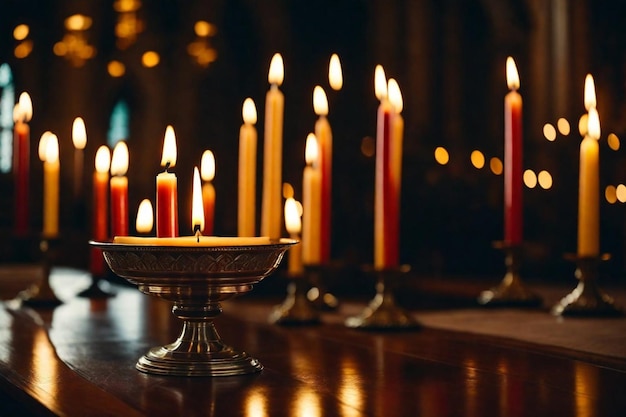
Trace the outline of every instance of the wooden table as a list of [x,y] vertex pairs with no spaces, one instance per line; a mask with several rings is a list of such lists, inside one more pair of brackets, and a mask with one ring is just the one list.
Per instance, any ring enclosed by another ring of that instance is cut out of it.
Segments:
[[[246,297],[225,304],[225,313],[215,322],[224,341],[257,357],[266,368],[259,374],[241,377],[208,378],[159,377],[136,372],[133,364],[149,347],[173,341],[181,326],[171,314],[169,304],[142,294],[132,287],[116,287],[117,296],[106,301],[81,299],[73,296],[89,282],[84,273],[68,270],[57,270],[51,283],[65,303],[53,310],[20,308],[6,301],[0,310],[0,415],[133,416],[247,416],[251,417],[302,416],[582,416],[626,416],[626,359],[536,343],[474,331],[448,330],[443,326],[429,325],[429,320],[441,320],[446,311],[414,311],[425,326],[418,331],[399,333],[365,332],[346,328],[341,324],[346,314],[360,309],[366,300],[344,304],[339,312],[325,313],[322,326],[282,327],[265,323],[272,305],[281,300]],[[624,326],[624,319],[616,319],[615,326]]]

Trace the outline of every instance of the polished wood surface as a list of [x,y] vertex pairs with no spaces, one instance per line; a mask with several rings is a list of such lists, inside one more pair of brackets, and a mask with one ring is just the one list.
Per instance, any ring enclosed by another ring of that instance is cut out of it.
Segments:
[[[245,297],[225,304],[225,312],[215,322],[224,341],[253,355],[266,366],[262,373],[243,377],[211,378],[162,377],[143,374],[134,369],[135,362],[149,347],[173,341],[181,325],[170,313],[170,304],[147,296],[130,287],[115,287],[116,296],[107,300],[87,300],[73,296],[89,282],[85,274],[63,270],[54,274],[53,286],[65,303],[52,310],[23,308],[7,300],[0,312],[0,415],[137,416],[387,416],[623,416],[626,409],[626,355],[608,355],[490,334],[449,329],[429,324],[433,316],[441,321],[447,311],[415,311],[417,318],[424,317],[422,329],[408,333],[369,332],[347,329],[341,323],[347,313],[360,310],[366,300],[345,303],[338,312],[324,313],[322,326],[284,327],[267,324],[266,319],[276,299]],[[615,319],[615,327],[622,329],[624,319]],[[449,312],[456,322],[458,310]],[[604,327],[612,323],[600,321]]]

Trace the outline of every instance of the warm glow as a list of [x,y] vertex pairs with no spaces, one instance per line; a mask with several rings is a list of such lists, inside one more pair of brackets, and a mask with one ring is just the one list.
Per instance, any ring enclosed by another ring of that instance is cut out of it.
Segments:
[[535,188],[537,184],[537,178],[536,174],[531,170],[529,169],[524,171],[523,176],[523,180],[525,185],[529,188]]
[[313,133],[309,133],[306,140],[305,149],[305,160],[307,165],[317,166],[318,161],[318,152],[319,154],[317,139]]
[[141,202],[138,208],[136,220],[136,231],[139,233],[149,233],[152,231],[154,222],[153,207],[151,202],[148,198],[141,201]]
[[435,159],[438,163],[442,165],[446,165],[449,161],[449,154],[448,152],[445,148],[441,147],[437,147],[434,153]]
[[550,173],[544,170],[540,171],[537,177],[538,182],[541,187],[541,188],[546,189],[546,190],[551,188],[553,183],[553,181],[552,177]]
[[203,230],[205,225],[204,210],[203,198],[202,193],[202,188],[199,171],[197,167],[194,167],[193,180],[192,208],[192,230],[195,232],[198,226],[200,230]]
[[75,14],[65,19],[65,26],[67,30],[74,31],[80,31],[89,29],[92,23],[92,19],[87,16],[79,14]]
[[284,184],[283,182],[282,192],[283,198],[286,199],[293,198],[295,193],[294,190],[293,186],[289,183],[285,182]]
[[201,163],[201,177],[203,181],[212,181],[215,176],[215,160],[213,152],[209,150],[205,150],[202,156]]
[[45,131],[42,135],[39,142],[38,149],[38,154],[39,158],[41,161],[45,161],[46,157],[46,150],[47,142],[48,138],[53,134],[49,131]]
[[174,167],[176,164],[177,156],[177,152],[176,139],[173,127],[169,124],[166,128],[164,139],[163,149],[161,162],[161,166],[168,168]]
[[308,388],[299,388],[295,394],[293,409],[294,411],[294,415],[301,417],[320,417],[323,413],[318,392],[313,389],[306,387]]
[[45,156],[44,161],[50,163],[54,163],[58,162],[59,158],[59,145],[57,136],[51,133],[50,134],[45,141]]
[[17,45],[14,50],[14,56],[19,59],[22,59],[28,57],[32,51],[33,47],[33,42],[30,40],[24,40]]
[[403,109],[403,100],[401,92],[398,84],[395,79],[391,78],[388,82],[388,96],[390,101],[392,105],[395,109],[397,113],[401,113]]
[[601,134],[599,116],[597,111],[594,106],[589,110],[588,125],[588,135],[592,138],[597,140],[600,138]]
[[127,144],[123,141],[119,141],[115,146],[113,151],[111,163],[111,175],[116,176],[122,176],[126,175],[128,169],[129,161],[129,154]]
[[622,184],[619,184],[616,188],[616,199],[622,203],[626,202],[626,185]]
[[313,94],[313,105],[315,114],[319,116],[326,116],[328,113],[328,102],[326,94],[324,90],[321,86],[317,85],[314,89]]
[[551,124],[550,123],[546,123],[543,128],[543,133],[545,138],[549,141],[554,141],[556,138],[556,131],[555,127]]
[[255,124],[257,121],[257,112],[255,104],[252,98],[245,98],[242,108],[242,116],[245,124]]
[[262,387],[258,386],[252,386],[250,390],[248,390],[248,394],[245,399],[245,404],[244,404],[246,411],[245,417],[268,417],[268,410],[267,397]]
[[20,41],[24,40],[28,35],[29,33],[29,26],[25,24],[19,24],[14,28],[13,32],[13,36],[15,40]]
[[95,170],[100,173],[105,173],[109,171],[111,162],[111,153],[109,149],[106,145],[101,145],[98,149],[95,156]]
[[115,60],[111,61],[107,64],[107,70],[110,76],[115,77],[120,77],[124,75],[125,71],[125,65],[119,61]]
[[294,198],[287,198],[285,202],[284,208],[285,224],[287,232],[291,235],[298,235],[301,231],[301,220],[297,202]]
[[605,189],[605,197],[607,201],[611,204],[617,203],[616,187],[612,185],[608,185]]
[[268,75],[268,80],[270,84],[275,84],[279,86],[281,85],[284,79],[284,70],[283,61],[282,57],[280,53],[276,53],[272,58]]
[[378,100],[384,100],[387,96],[387,82],[384,70],[381,65],[377,65],[375,68],[374,82],[375,86],[375,94]]
[[586,113],[580,117],[578,125],[579,132],[582,137],[586,136],[588,132],[588,114]]
[[148,68],[152,68],[158,65],[160,61],[160,57],[158,53],[154,51],[146,51],[142,56],[142,64],[143,66]]
[[19,121],[23,122],[27,122],[31,120],[32,116],[32,102],[30,97],[28,93],[24,92],[20,94],[18,102],[14,107],[13,116],[14,123]]
[[473,150],[471,154],[471,162],[474,167],[478,169],[482,169],[484,167],[485,163],[485,159],[484,155],[481,151],[477,150]]
[[567,119],[563,118],[559,118],[557,122],[557,126],[560,133],[565,136],[569,135],[569,134],[571,130],[570,124]]
[[615,151],[619,150],[620,146],[620,140],[618,136],[614,133],[610,133],[607,138],[607,141],[610,148]]
[[85,148],[87,141],[86,129],[84,121],[81,117],[74,118],[72,129],[72,140],[75,148],[81,150]]
[[492,157],[490,160],[490,168],[493,174],[497,175],[501,175],[503,172],[503,163],[500,159],[496,157]]
[[195,34],[199,37],[207,37],[214,34],[215,32],[215,27],[208,22],[207,21],[199,20],[201,21],[197,21],[194,25],[194,30]]
[[332,89],[336,91],[341,90],[343,83],[342,67],[341,66],[340,60],[337,54],[332,54],[330,59],[329,66],[329,83]]
[[597,105],[595,86],[594,80],[591,74],[587,74],[584,85],[584,105],[586,110],[589,111],[592,107],[596,107]]
[[506,69],[507,85],[510,90],[517,90],[520,86],[520,82],[518,73],[517,68],[515,62],[512,57],[509,56],[506,61]]

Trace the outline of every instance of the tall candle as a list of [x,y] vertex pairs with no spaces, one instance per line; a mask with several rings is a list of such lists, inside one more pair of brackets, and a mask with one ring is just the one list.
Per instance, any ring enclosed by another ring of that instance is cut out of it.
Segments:
[[257,119],[257,112],[254,102],[251,98],[247,98],[243,103],[242,114],[244,122],[240,129],[239,142],[238,188],[238,236],[242,237],[247,236],[255,236],[256,178],[257,136],[257,132],[255,126]]
[[401,185],[404,121],[401,115],[403,107],[403,101],[400,89],[396,80],[392,78],[388,80],[388,97],[392,107],[391,127],[389,149],[389,182],[384,204],[386,205],[384,220],[385,237],[386,241],[384,248],[386,266],[396,266],[399,264],[400,222],[400,197]]
[[58,237],[59,231],[59,176],[60,172],[59,151],[58,137],[51,133],[45,140],[45,158],[43,166],[44,176],[43,216],[43,236],[47,238],[54,238]]
[[74,118],[72,129],[72,140],[75,148],[74,155],[74,197],[78,200],[82,193],[82,182],[84,158],[84,150],[87,140],[85,123],[81,117]]
[[[292,239],[299,239],[301,230],[302,229],[301,218],[298,202],[292,198],[287,198],[285,202],[284,209],[285,223],[286,229]],[[302,254],[302,250],[301,245],[295,245],[289,250],[288,267],[288,274],[291,276],[297,276],[302,275],[303,271]]]
[[178,236],[178,215],[177,192],[177,179],[175,174],[167,171],[168,169],[174,167],[176,163],[177,155],[176,140],[174,131],[172,126],[167,126],[164,138],[161,166],[165,167],[165,171],[157,175],[156,180],[156,186],[157,190],[156,197],[156,229],[157,237],[174,237]]
[[284,97],[279,88],[284,78],[284,70],[282,56],[276,53],[272,59],[269,71],[268,80],[271,85],[266,97],[264,144],[264,156],[262,201],[261,234],[275,240],[281,237],[281,218],[282,154]]
[[514,59],[508,56],[506,63],[507,86],[511,91],[505,96],[504,107],[505,131],[504,156],[504,219],[505,227],[504,240],[507,244],[514,245],[520,244],[522,240],[522,224],[523,220],[522,203],[522,97],[517,91],[521,85]]
[[149,199],[143,199],[140,204],[137,211],[136,224],[136,229],[137,233],[144,234],[151,233],[154,223],[154,219],[152,203]]
[[203,203],[203,195],[200,178],[199,172],[197,167],[194,167],[193,175],[192,196],[192,229],[196,235],[196,236],[200,236],[201,231],[205,228],[205,220],[204,215],[205,211],[205,207]]
[[111,163],[110,196],[111,226],[111,233],[113,237],[118,236],[127,236],[129,231],[128,220],[129,216],[128,207],[128,180],[126,176],[129,163],[129,154],[127,144],[123,141],[119,141],[114,148]]
[[304,263],[308,265],[314,265],[319,264],[321,260],[320,253],[320,226],[321,220],[320,216],[321,198],[321,172],[319,168],[319,153],[317,140],[314,134],[310,133],[307,138],[305,148],[305,154],[306,166],[303,173],[303,202],[302,253],[302,258]]
[[[95,157],[95,169],[93,175],[92,238],[97,241],[105,241],[109,239],[108,216],[108,198],[109,172],[111,160],[111,153],[107,146],[103,145],[98,148]],[[95,276],[103,276],[106,271],[105,263],[100,249],[92,247],[90,257],[90,272]]]
[[215,195],[215,190],[212,182],[215,175],[215,161],[214,154],[209,149],[203,153],[201,161],[201,177],[203,181],[201,193],[204,209],[204,225],[202,231],[202,235],[214,235],[214,229]]
[[326,94],[321,86],[315,86],[313,96],[313,102],[314,112],[318,115],[318,119],[315,124],[315,135],[318,141],[319,157],[319,165],[321,180],[320,233],[320,263],[327,263],[330,259],[331,241],[330,243],[331,229],[332,171],[332,131],[327,118],[328,110],[328,103]]
[[14,209],[14,231],[17,236],[24,236],[28,233],[29,227],[29,206],[30,152],[30,128],[27,122],[32,118],[32,103],[30,97],[27,93],[22,93],[14,109],[13,118],[15,123],[14,127],[13,166],[15,194]]

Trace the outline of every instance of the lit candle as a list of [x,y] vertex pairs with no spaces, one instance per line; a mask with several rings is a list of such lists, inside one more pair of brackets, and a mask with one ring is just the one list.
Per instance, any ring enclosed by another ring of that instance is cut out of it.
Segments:
[[136,222],[136,232],[143,234],[147,234],[151,233],[153,228],[154,222],[153,207],[151,201],[148,199],[143,199],[140,203],[137,213]]
[[29,225],[29,179],[30,175],[29,171],[30,161],[30,128],[27,122],[31,120],[32,116],[32,103],[29,95],[25,92],[20,95],[19,100],[14,109],[13,118],[15,123],[14,127],[13,166],[15,193],[14,215],[15,219],[14,226],[14,231],[17,236],[23,236],[28,233]]
[[[95,157],[95,168],[93,176],[93,203],[92,236],[95,241],[105,241],[109,239],[108,220],[108,195],[109,173],[111,158],[111,152],[107,146],[103,145],[98,148]],[[90,255],[90,272],[95,276],[101,277],[105,275],[106,269],[105,263],[100,249],[91,247]]]
[[257,112],[254,102],[251,98],[247,98],[243,104],[242,113],[244,122],[240,129],[239,143],[238,190],[238,236],[255,236],[256,181],[257,133],[255,126],[257,119]]
[[585,257],[585,256],[594,257],[599,255],[599,199],[600,195],[599,184],[599,150],[600,126],[598,113],[595,107],[596,102],[592,76],[587,76],[585,83],[585,106],[588,111],[588,124],[587,133],[581,143],[580,149],[578,217],[578,256]]
[[385,234],[386,242],[384,246],[385,258],[387,266],[397,266],[399,263],[399,243],[400,239],[399,235],[400,217],[400,197],[401,185],[403,142],[404,121],[401,115],[403,108],[403,101],[400,89],[396,80],[392,78],[388,82],[388,97],[392,107],[391,130],[391,134],[389,148],[389,167],[390,173],[389,186],[385,201],[386,208],[384,222],[385,220]]
[[315,86],[313,96],[313,102],[314,112],[318,115],[318,119],[315,124],[315,135],[317,139],[319,154],[318,162],[321,175],[321,189],[320,226],[320,263],[327,263],[330,258],[330,247],[332,184],[332,131],[327,118],[328,110],[328,103],[326,94],[321,86]]
[[504,219],[505,227],[504,240],[506,244],[517,245],[522,242],[522,224],[523,218],[522,203],[522,97],[517,91],[521,85],[514,59],[508,56],[506,63],[507,86],[511,91],[505,96],[504,107],[505,131],[504,156],[504,196],[505,202]]
[[332,89],[336,91],[341,90],[343,83],[343,78],[341,65],[340,60],[337,54],[332,54],[330,59],[329,66],[329,83]]
[[43,236],[47,238],[56,238],[59,233],[59,176],[60,170],[58,137],[53,134],[48,134],[45,139],[45,157],[43,166],[44,176],[43,216]]
[[77,117],[73,122],[72,131],[72,140],[75,148],[74,157],[74,196],[77,200],[81,194],[84,158],[84,150],[87,140],[85,123],[81,117]]
[[205,219],[204,215],[205,211],[205,207],[203,203],[203,192],[201,184],[199,172],[197,167],[194,166],[192,192],[192,229],[195,235],[199,238],[201,232],[205,227]]
[[278,87],[282,84],[284,77],[283,57],[279,54],[274,54],[270,66],[268,78],[271,87],[266,96],[264,150],[263,183],[261,229],[261,235],[274,239],[280,238],[281,232],[281,210],[282,160],[283,123],[284,103],[284,96]]
[[127,144],[123,141],[119,141],[114,148],[111,163],[110,196],[111,226],[111,233],[113,237],[118,236],[124,236],[128,235],[129,226],[128,225],[128,180],[126,176],[129,163],[129,154]]
[[302,259],[305,264],[310,265],[315,265],[320,263],[320,231],[321,213],[320,209],[321,205],[321,172],[319,168],[319,153],[317,139],[313,133],[310,133],[307,138],[305,148],[305,154],[306,166],[303,173],[303,206],[302,249]]
[[[299,239],[302,227],[300,210],[298,202],[292,198],[287,198],[284,206],[285,226],[291,238],[296,240]],[[289,251],[288,270],[288,274],[291,276],[297,276],[302,275],[303,269],[301,245],[296,245]]]
[[215,190],[212,181],[215,175],[215,161],[214,154],[209,149],[203,153],[201,161],[201,177],[204,182],[201,189],[201,195],[204,207],[204,219],[202,231],[203,235],[213,235],[214,223],[215,199]]
[[176,140],[174,131],[172,126],[167,126],[164,138],[161,166],[165,167],[165,171],[157,175],[156,180],[156,186],[157,190],[156,197],[156,232],[158,237],[174,237],[178,236],[178,215],[177,192],[177,179],[175,174],[168,172],[168,169],[174,167],[176,163],[177,155]]

